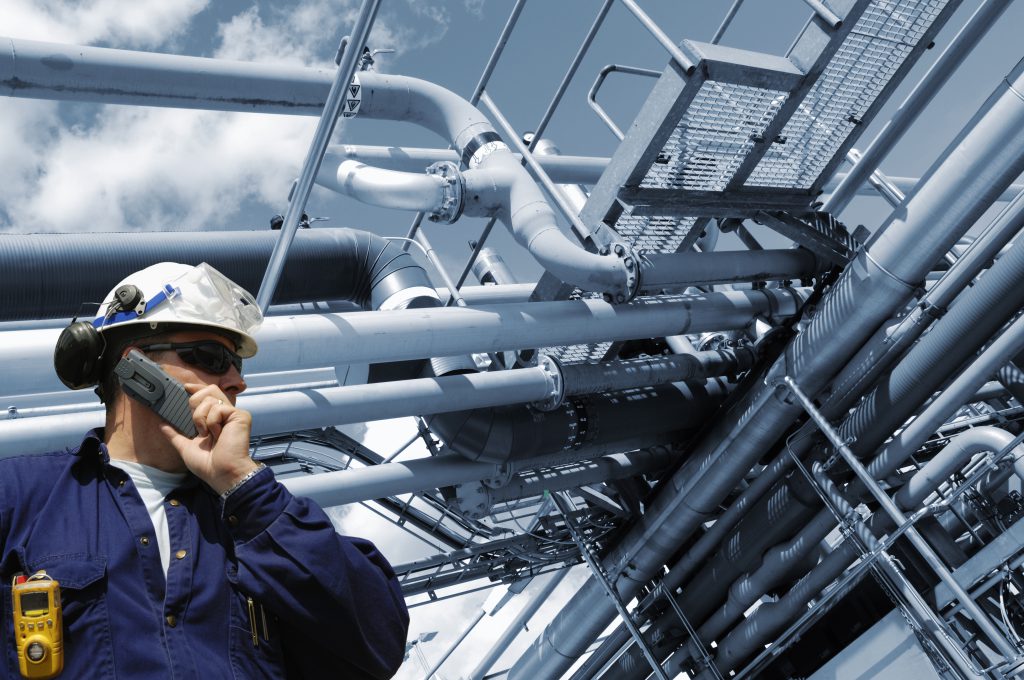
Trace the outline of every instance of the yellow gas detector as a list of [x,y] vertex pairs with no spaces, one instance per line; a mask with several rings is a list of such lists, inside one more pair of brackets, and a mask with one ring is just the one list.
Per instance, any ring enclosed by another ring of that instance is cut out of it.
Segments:
[[23,677],[41,680],[57,677],[63,668],[62,612],[59,583],[42,570],[29,577],[16,576],[12,584],[13,620],[20,672]]

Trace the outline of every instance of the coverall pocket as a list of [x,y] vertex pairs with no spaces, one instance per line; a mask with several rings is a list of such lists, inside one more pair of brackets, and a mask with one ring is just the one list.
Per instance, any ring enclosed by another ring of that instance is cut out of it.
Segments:
[[230,592],[231,602],[231,624],[230,639],[232,665],[236,678],[241,679],[285,678],[278,619],[261,602],[239,590],[232,588]]
[[30,556],[24,560],[25,574],[32,574],[43,570],[59,583],[61,592],[65,669],[76,666],[75,660],[88,658],[89,668],[94,670],[93,678],[113,677],[113,649],[106,598],[106,557],[78,553],[36,557]]

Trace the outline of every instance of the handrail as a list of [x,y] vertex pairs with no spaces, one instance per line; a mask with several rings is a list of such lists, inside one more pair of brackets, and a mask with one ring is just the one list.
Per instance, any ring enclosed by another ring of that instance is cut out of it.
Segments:
[[621,142],[624,138],[624,134],[607,113],[596,101],[596,96],[608,75],[613,72],[620,72],[633,75],[639,75],[647,77],[660,77],[661,73],[651,69],[615,64],[610,64],[602,68],[598,75],[587,96],[588,104],[617,137]]

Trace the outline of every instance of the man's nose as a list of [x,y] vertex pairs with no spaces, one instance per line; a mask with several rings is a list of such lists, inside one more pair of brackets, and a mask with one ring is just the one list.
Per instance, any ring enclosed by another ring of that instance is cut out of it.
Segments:
[[236,397],[247,389],[247,385],[244,379],[238,370],[232,365],[226,373],[221,378],[219,386],[224,393],[230,398],[233,405]]

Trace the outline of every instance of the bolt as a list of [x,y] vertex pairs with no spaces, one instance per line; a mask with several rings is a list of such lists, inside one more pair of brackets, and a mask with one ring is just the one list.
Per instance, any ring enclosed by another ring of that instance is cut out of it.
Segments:
[[625,248],[620,244],[616,244],[614,247],[614,251],[616,255],[620,256],[624,256],[625,254]]
[[626,258],[624,261],[625,266],[627,270],[633,270],[634,266],[634,262],[632,258]]

